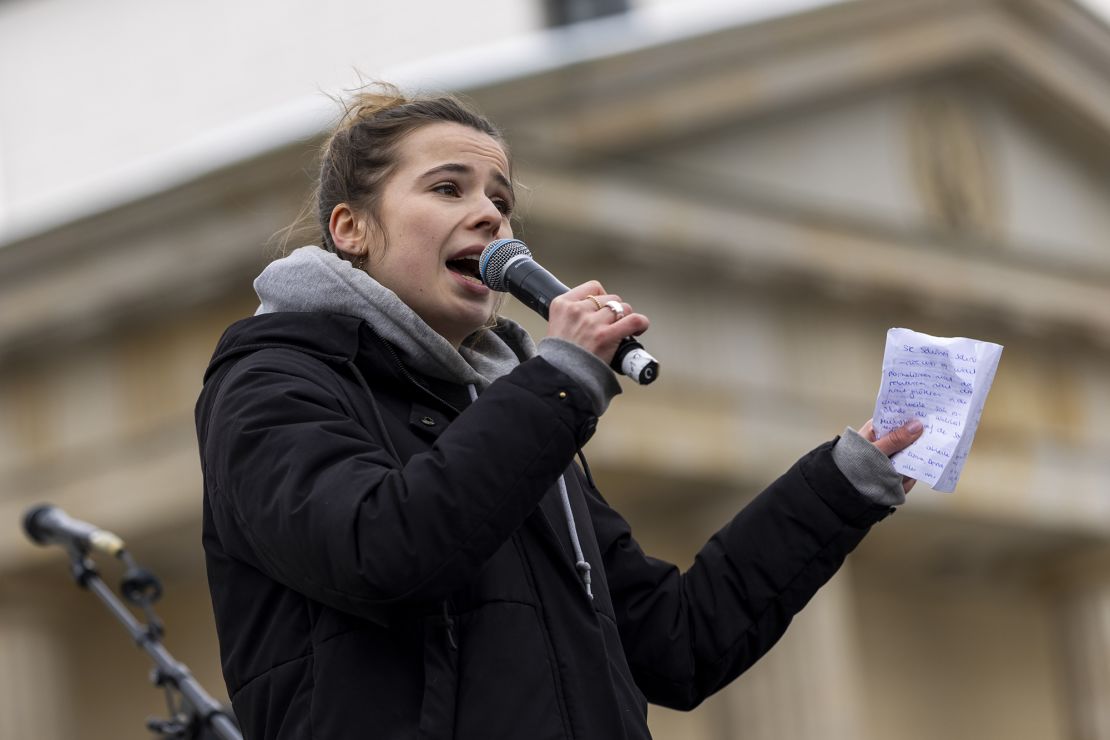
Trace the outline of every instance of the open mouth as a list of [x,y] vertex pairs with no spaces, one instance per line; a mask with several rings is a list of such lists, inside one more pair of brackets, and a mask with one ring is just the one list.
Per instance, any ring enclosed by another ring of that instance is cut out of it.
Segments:
[[477,284],[483,284],[481,278],[479,267],[479,259],[478,255],[471,255],[449,260],[445,263],[448,269],[460,275],[466,279]]

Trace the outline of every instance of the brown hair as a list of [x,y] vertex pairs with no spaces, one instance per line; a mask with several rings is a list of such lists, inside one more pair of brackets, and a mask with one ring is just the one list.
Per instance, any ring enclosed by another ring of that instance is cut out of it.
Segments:
[[331,214],[336,205],[346,203],[356,210],[363,209],[376,220],[382,186],[396,164],[398,145],[405,136],[422,127],[437,122],[459,123],[491,136],[509,153],[502,133],[486,118],[469,107],[457,97],[446,95],[431,97],[408,97],[393,85],[375,83],[359,91],[344,103],[342,115],[322,148],[319,172],[311,206],[320,229],[323,248],[337,253],[329,228]]

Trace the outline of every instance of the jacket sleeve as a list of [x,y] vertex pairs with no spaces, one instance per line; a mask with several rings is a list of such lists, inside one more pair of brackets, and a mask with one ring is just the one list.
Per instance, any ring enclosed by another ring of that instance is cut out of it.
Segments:
[[320,361],[290,350],[262,350],[240,361],[224,378],[201,436],[205,480],[216,529],[224,550],[291,588],[338,609],[374,618],[385,605],[437,601],[470,579],[519,526],[557,478],[597,422],[567,376],[536,357],[494,383],[443,432],[430,450],[413,456],[401,467],[374,432],[358,422],[335,374]]
[[831,457],[832,442],[809,453],[745,507],[702,548],[688,572],[645,555],[634,540],[627,523],[592,490],[588,496],[622,642],[635,681],[650,702],[678,709],[691,709],[747,669],[774,645],[795,615],[839,567],[873,524],[891,511],[860,496],[837,469]]

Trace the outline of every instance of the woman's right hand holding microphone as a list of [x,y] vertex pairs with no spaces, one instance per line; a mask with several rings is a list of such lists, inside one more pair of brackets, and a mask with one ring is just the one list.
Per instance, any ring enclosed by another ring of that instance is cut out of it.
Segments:
[[611,362],[622,339],[629,336],[637,336],[649,329],[650,321],[646,316],[633,312],[630,305],[621,301],[619,296],[607,293],[602,285],[595,279],[573,288],[566,293],[552,300],[549,309],[547,336],[570,341],[594,354],[607,364]]

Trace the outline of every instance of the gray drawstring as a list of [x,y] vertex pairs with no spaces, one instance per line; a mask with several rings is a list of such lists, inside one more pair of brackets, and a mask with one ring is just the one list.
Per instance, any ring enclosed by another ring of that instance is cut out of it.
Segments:
[[[594,597],[591,584],[591,566],[584,556],[577,531],[565,481],[565,476],[561,475],[558,481],[558,487],[569,534],[574,552],[575,566],[584,587],[586,595],[591,601]],[[477,400],[477,393],[473,384],[468,384],[468,391],[472,402]]]
[[561,475],[558,481],[559,490],[569,533],[573,547],[576,561],[575,566],[581,578],[587,597],[592,600],[594,598],[591,587],[591,567],[584,557],[577,532],[565,482],[565,477]]

